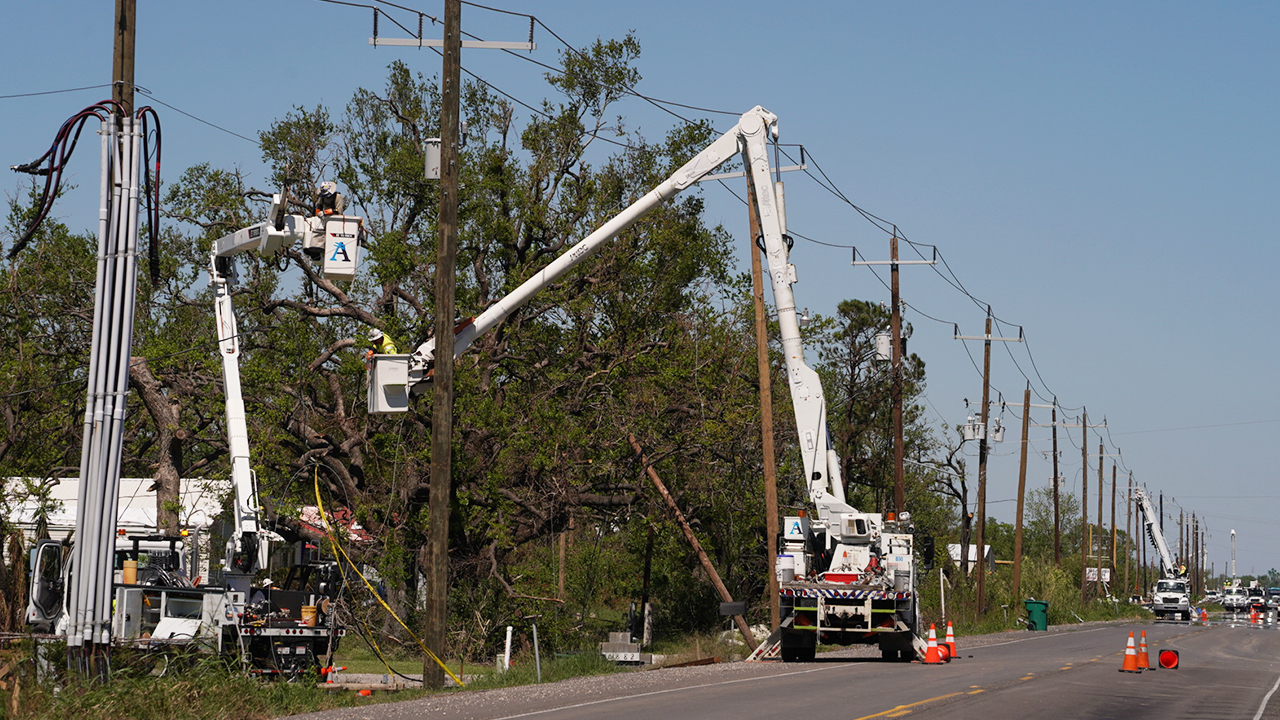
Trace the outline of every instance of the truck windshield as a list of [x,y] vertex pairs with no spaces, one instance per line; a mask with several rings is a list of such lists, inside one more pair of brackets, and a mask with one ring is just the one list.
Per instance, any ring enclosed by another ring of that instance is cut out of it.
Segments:
[[1162,581],[1157,584],[1157,592],[1171,592],[1176,593],[1185,592],[1185,587],[1183,583],[1172,581]]

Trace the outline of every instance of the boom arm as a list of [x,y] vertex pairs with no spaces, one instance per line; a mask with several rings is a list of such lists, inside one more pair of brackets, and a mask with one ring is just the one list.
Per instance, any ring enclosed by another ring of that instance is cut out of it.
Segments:
[[1139,500],[1144,516],[1144,522],[1148,536],[1158,552],[1165,577],[1170,578],[1178,578],[1178,571],[1172,559],[1164,537],[1159,525],[1158,519],[1153,509],[1148,496],[1141,488],[1135,488],[1135,497]]
[[[279,535],[261,527],[256,475],[250,464],[248,433],[239,369],[240,346],[231,288],[237,278],[234,257],[255,250],[262,256],[272,256],[297,241],[320,232],[332,237],[336,253],[325,252],[326,274],[334,279],[349,279],[355,272],[358,255],[357,234],[363,224],[360,218],[331,215],[314,228],[309,226],[304,216],[288,214],[286,193],[273,195],[267,220],[217,239],[213,244],[210,261],[210,285],[214,287],[217,328],[224,386],[228,441],[234,490],[233,535],[228,541],[224,566],[230,575],[251,579],[255,572],[266,564],[269,553],[269,542],[282,539]],[[343,239],[353,241],[348,249]]]
[[[494,328],[535,295],[648,214],[651,210],[704,177],[737,154],[744,160],[753,183],[781,330],[808,490],[822,520],[832,513],[853,511],[845,502],[839,459],[831,448],[827,432],[825,399],[818,376],[805,362],[791,286],[796,280],[794,267],[788,263],[788,249],[782,222],[780,202],[772,182],[767,142],[777,135],[777,116],[758,106],[741,116],[737,124],[658,186],[582,240],[469,323],[458,328],[455,340],[455,358],[464,354],[477,338]],[[411,357],[407,379],[398,376],[386,386],[405,382],[416,396],[422,394],[429,385],[435,350],[434,337],[421,344]],[[373,399],[385,390],[370,382],[371,410],[380,404]],[[385,407],[386,412],[407,411],[407,404]]]

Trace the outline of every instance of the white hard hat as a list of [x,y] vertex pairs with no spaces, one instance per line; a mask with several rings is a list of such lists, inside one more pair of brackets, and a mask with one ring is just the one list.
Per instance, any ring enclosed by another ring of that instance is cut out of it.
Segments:
[[336,193],[337,189],[336,183],[329,181],[321,182],[318,188],[319,192],[323,195],[330,195]]
[[369,339],[371,342],[375,342],[381,339],[384,335],[383,331],[378,328],[374,327],[369,332]]

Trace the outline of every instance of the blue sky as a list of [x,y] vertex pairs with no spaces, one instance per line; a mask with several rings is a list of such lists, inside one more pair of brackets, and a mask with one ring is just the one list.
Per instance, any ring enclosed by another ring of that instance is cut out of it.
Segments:
[[[993,387],[1018,403],[1028,374],[1039,394],[1108,421],[1107,447],[1140,482],[1207,520],[1211,560],[1220,571],[1229,557],[1229,530],[1238,530],[1241,574],[1277,567],[1275,512],[1280,506],[1270,439],[1280,428],[1274,360],[1277,356],[1275,269],[1280,262],[1275,217],[1278,182],[1280,94],[1275,92],[1280,4],[1170,2],[896,3],[651,2],[621,10],[615,2],[507,0],[502,9],[532,14],[575,46],[635,31],[643,47],[641,93],[705,108],[742,112],[759,103],[779,115],[783,143],[801,143],[850,201],[894,223],[912,241],[937,245],[961,283],[1001,318],[1025,328],[1026,346],[993,347]],[[136,79],[156,100],[251,139],[295,106],[327,105],[337,113],[357,87],[381,88],[387,64],[398,58],[432,76],[440,62],[433,51],[369,46],[371,11],[308,0],[197,2],[140,0]],[[0,97],[102,84],[111,80],[111,2],[9,3]],[[915,329],[910,348],[927,360],[929,413],[936,425],[964,422],[964,398],[981,398],[981,377],[952,332],[981,335],[984,310],[925,266],[902,270],[903,298],[941,323],[908,311]],[[790,229],[823,242],[855,246],[869,259],[887,258],[888,238],[810,178],[796,172],[786,177]],[[103,89],[1,99],[0,164],[13,165],[40,156],[65,118],[109,93]],[[167,178],[198,161],[242,169],[260,186],[266,174],[254,144],[160,106]],[[831,313],[842,298],[889,299],[869,269],[848,266],[850,251],[800,241],[791,257],[799,269],[798,303],[818,313]],[[465,67],[527,103],[552,96],[538,67],[498,50],[464,51]],[[69,171],[79,188],[56,211],[78,229],[92,227],[96,153],[81,151]],[[526,40],[528,21],[466,6],[463,29],[489,40]],[[997,445],[989,470],[989,499],[1011,500],[1016,490],[1018,444]],[[744,208],[721,187],[707,187],[709,214],[741,237],[740,265],[747,264]],[[637,99],[619,104],[629,126],[658,138],[675,120]],[[1033,427],[1029,487],[1048,485],[1048,429]],[[1079,491],[1079,429],[1061,441],[1066,487]],[[555,65],[560,44],[539,26],[532,58]],[[1013,502],[993,502],[990,514],[1011,522]],[[728,129],[733,118],[676,109]],[[400,2],[439,17],[443,4]],[[384,17],[381,35],[404,36]],[[13,195],[20,183],[10,175],[0,188]],[[411,14],[390,10],[406,26],[417,28]],[[1011,440],[1020,421],[1005,413]],[[1091,472],[1091,507],[1096,499],[1096,464]],[[1048,410],[1035,410],[1032,421],[1048,422]],[[981,343],[968,349],[981,366]]]

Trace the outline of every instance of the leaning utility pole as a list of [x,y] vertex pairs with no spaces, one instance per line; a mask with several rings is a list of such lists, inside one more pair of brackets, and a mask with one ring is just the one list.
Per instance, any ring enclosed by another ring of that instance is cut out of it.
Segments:
[[128,117],[133,114],[134,100],[134,76],[136,33],[136,0],[115,0],[115,34],[113,56],[113,100],[121,105],[120,112],[121,117]]
[[1015,599],[1021,597],[1020,589],[1023,543],[1024,498],[1025,490],[1028,449],[1029,417],[1031,405],[1030,401],[1031,389],[1028,380],[1024,393],[1020,467],[1016,505],[1015,540],[1013,567],[1013,595]]
[[984,337],[959,336],[957,325],[952,338],[961,340],[980,339],[984,341],[983,387],[981,414],[981,424],[983,431],[979,440],[979,481],[977,505],[977,561],[979,568],[976,592],[977,596],[977,608],[980,615],[986,610],[985,581],[987,570],[985,559],[986,471],[988,448],[988,431],[990,400],[990,364],[991,344],[993,340],[1005,342],[1022,342],[1021,333],[1018,338],[992,337],[992,319],[991,310],[988,305]]
[[[428,561],[425,641],[429,651],[443,659],[447,617],[448,536],[453,415],[455,283],[459,176],[459,114],[460,98],[461,0],[445,0],[443,64],[441,79],[441,150],[438,222],[439,233],[435,279],[435,359],[433,395],[432,443],[428,525]],[[444,687],[444,668],[428,656],[423,659],[424,686],[434,688]]]
[[[895,226],[890,242],[891,306],[891,397],[894,444],[894,512],[899,515],[905,510],[904,469],[903,388],[903,374],[902,363],[903,347],[901,305],[899,286],[899,265],[936,265],[936,247],[933,260],[899,261],[899,240]],[[855,248],[852,265],[883,265],[878,261],[857,261]]]
[[776,468],[771,388],[771,365],[769,361],[767,329],[763,291],[762,267],[760,253],[755,245],[756,238],[761,237],[752,176],[746,173],[749,192],[748,207],[756,342],[763,459],[767,561],[766,566],[766,587],[770,601],[770,631],[778,630],[781,620],[779,585],[775,567],[779,529],[779,517],[776,488]]

